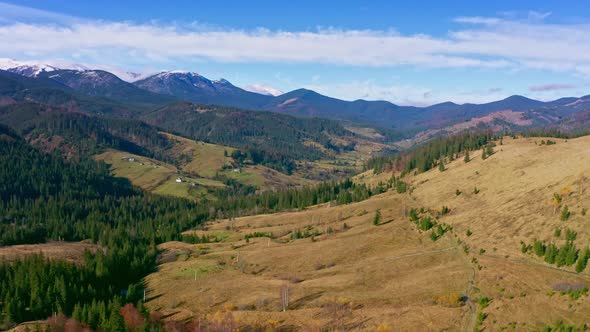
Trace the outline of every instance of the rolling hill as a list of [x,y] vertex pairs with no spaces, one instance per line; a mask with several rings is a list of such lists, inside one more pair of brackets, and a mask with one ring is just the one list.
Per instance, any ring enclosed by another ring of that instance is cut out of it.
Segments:
[[[153,300],[148,303],[149,308],[171,315],[170,319],[222,316],[245,327],[314,330],[340,329],[369,331],[394,329],[405,330],[500,330],[507,329],[538,330],[559,325],[558,320],[577,328],[587,321],[590,299],[586,292],[590,284],[590,274],[587,268],[577,273],[574,265],[550,263],[527,247],[537,241],[562,247],[570,243],[579,249],[578,260],[589,259],[583,253],[590,239],[586,209],[590,174],[585,166],[590,160],[588,148],[590,136],[575,139],[548,139],[557,144],[540,144],[548,138],[505,138],[484,161],[478,151],[471,151],[471,160],[467,163],[461,158],[446,161],[444,172],[437,169],[403,178],[409,189],[405,194],[391,190],[361,202],[344,205],[329,204],[296,211],[211,222],[187,233],[218,238],[220,242],[203,244],[170,242],[159,245],[166,258],[160,270],[147,278]],[[376,185],[391,178],[393,173],[374,174],[370,171],[356,177],[357,181]],[[572,214],[564,222],[558,213],[567,204]],[[552,200],[556,192],[562,196],[557,212]],[[288,295],[287,307],[283,305],[285,291]]]

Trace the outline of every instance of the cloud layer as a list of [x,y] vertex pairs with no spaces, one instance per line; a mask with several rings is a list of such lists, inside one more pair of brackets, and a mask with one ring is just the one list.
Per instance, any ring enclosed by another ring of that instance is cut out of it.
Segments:
[[[294,32],[259,29],[251,31],[208,28],[194,24],[187,26],[80,20],[66,17],[60,20],[58,14],[48,13],[48,18],[54,19],[57,23],[12,21],[5,13],[0,15],[0,50],[3,56],[26,56],[96,59],[123,59],[131,57],[144,64],[182,59],[200,59],[228,62],[320,63],[359,66],[413,66],[433,68],[463,67],[480,68],[539,69],[557,71],[568,71],[587,76],[590,74],[590,24],[550,24],[543,21],[547,14],[528,15],[534,19],[521,20],[490,17],[463,17],[454,19],[458,29],[440,37],[419,34],[405,35],[392,31],[323,29]],[[11,6],[11,16],[24,16],[28,8]],[[43,17],[42,12],[34,10],[35,17]]]

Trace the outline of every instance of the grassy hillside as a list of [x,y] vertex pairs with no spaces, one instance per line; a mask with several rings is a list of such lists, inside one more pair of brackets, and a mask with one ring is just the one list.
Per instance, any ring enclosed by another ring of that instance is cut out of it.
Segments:
[[[153,159],[115,150],[110,150],[94,157],[97,160],[101,160],[110,165],[112,171],[115,176],[128,178],[133,184],[138,186],[147,191],[159,194],[180,197],[196,199],[207,193],[206,187],[224,187],[223,183],[211,179],[201,178],[189,177],[182,173],[173,165],[169,164]],[[191,192],[192,182],[197,185],[197,190]],[[182,177],[183,182],[179,183],[175,181],[178,177]]]
[[[409,190],[400,194],[392,190],[362,202],[341,206],[319,206],[302,211],[247,217],[209,223],[203,228],[189,233],[221,240],[215,243],[193,244],[174,242],[162,244],[164,265],[147,279],[153,298],[147,306],[171,315],[171,319],[198,317],[220,312],[244,325],[294,327],[304,330],[349,329],[372,331],[380,330],[539,330],[560,321],[578,327],[587,322],[590,302],[587,290],[590,285],[590,268],[577,273],[575,267],[547,262],[525,247],[537,240],[563,247],[576,234],[573,244],[579,249],[578,261],[590,240],[590,215],[585,213],[589,201],[590,169],[589,137],[566,140],[539,138],[505,138],[484,161],[480,151],[470,151],[470,161],[466,163],[462,156],[452,161],[446,159],[443,172],[436,167],[427,172],[405,177]],[[371,170],[356,178],[374,185],[390,178],[392,173],[373,174]],[[283,311],[281,294],[287,288],[289,295],[288,307]],[[571,212],[566,221],[560,218],[565,205]],[[556,193],[561,197],[559,205],[553,200]],[[415,213],[417,222],[409,221]]]
[[225,167],[231,167],[234,162],[230,156],[235,149],[219,145],[196,141],[167,133],[162,133],[172,140],[177,143],[174,149],[175,155],[187,155],[191,161],[181,166],[184,171],[196,174],[205,177],[212,177]]
[[[209,189],[221,188],[225,187],[223,178],[233,179],[244,185],[253,186],[261,190],[278,189],[314,183],[300,177],[287,175],[267,167],[259,165],[240,166],[230,157],[225,157],[224,151],[232,152],[232,148],[201,142],[194,141],[170,134],[163,134],[174,144],[166,152],[179,162],[178,166],[155,159],[117,150],[110,149],[95,156],[95,160],[101,160],[109,164],[114,176],[128,178],[133,184],[153,193],[193,199],[200,199],[205,197],[209,199],[215,199],[215,195],[211,193]],[[182,178],[183,182],[175,182],[178,177]]]

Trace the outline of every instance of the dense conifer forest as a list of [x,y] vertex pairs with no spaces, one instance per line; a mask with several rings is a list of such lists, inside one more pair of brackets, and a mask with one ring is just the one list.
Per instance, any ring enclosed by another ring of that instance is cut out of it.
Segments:
[[336,121],[323,119],[296,118],[286,115],[260,111],[247,111],[229,107],[183,103],[179,103],[159,109],[144,116],[146,121],[172,132],[198,140],[237,148],[243,151],[243,156],[237,155],[236,158],[248,159],[257,164],[262,164],[288,174],[294,171],[296,160],[316,160],[322,158],[328,158],[335,153],[354,149],[354,144],[334,143],[332,137],[354,137],[355,134],[345,129],[342,124]]

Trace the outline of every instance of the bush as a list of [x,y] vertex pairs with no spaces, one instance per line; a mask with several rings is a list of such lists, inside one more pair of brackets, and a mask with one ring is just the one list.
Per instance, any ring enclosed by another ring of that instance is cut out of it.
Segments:
[[453,292],[442,295],[435,300],[435,302],[439,305],[447,307],[459,307],[463,305],[464,305],[463,297],[459,293]]
[[577,232],[574,231],[569,229],[566,229],[566,241],[575,241],[577,237]]
[[420,219],[420,221],[417,226],[418,226],[419,229],[423,231],[426,231],[432,228],[434,225],[430,217],[426,216]]
[[486,309],[484,308],[488,307],[491,302],[491,299],[487,297],[483,296],[485,297],[480,297],[477,301],[481,309]]

